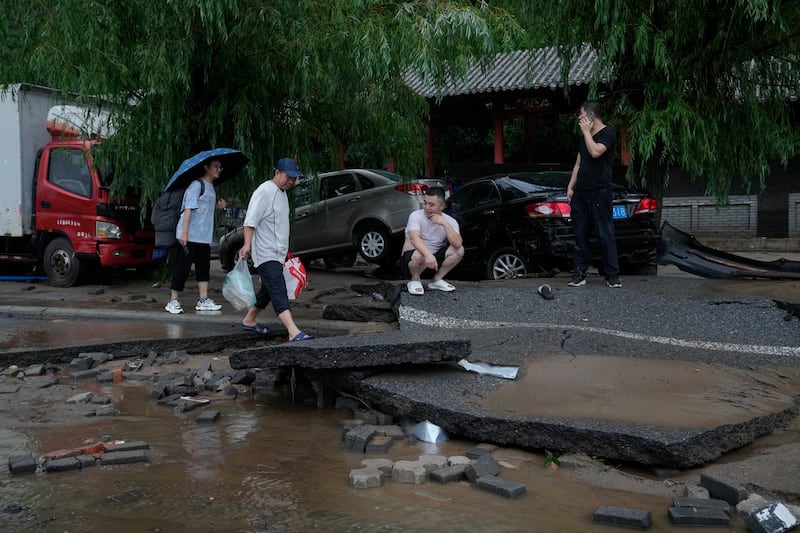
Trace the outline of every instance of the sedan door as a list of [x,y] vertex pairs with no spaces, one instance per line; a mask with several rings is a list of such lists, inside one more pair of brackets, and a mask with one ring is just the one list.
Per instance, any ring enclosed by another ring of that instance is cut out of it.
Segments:
[[314,253],[321,250],[341,248],[352,244],[352,239],[349,233],[349,220],[355,211],[361,208],[362,200],[361,189],[355,176],[349,171],[324,175],[319,178],[318,200],[301,209],[296,207],[295,219],[292,238],[295,250],[299,253]]
[[458,221],[465,251],[465,262],[471,264],[482,260],[485,242],[498,218],[498,210],[501,205],[501,197],[498,189],[493,181],[488,180],[474,183],[463,186],[452,196],[450,212]]

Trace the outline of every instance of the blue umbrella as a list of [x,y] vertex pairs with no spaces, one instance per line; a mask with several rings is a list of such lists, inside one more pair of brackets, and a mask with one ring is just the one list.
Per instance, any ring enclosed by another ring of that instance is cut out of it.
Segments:
[[178,169],[172,176],[165,187],[165,191],[185,188],[194,180],[203,176],[205,172],[204,164],[212,159],[217,159],[221,162],[223,169],[219,177],[215,182],[216,185],[239,174],[250,159],[240,151],[230,148],[216,148],[198,153],[182,162]]

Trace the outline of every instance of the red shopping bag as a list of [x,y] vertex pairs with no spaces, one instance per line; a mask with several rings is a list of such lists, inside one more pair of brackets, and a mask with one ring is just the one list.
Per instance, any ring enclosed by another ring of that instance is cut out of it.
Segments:
[[289,252],[283,267],[283,273],[286,284],[288,299],[293,300],[297,298],[301,292],[308,284],[308,277],[305,267],[299,258],[294,256]]

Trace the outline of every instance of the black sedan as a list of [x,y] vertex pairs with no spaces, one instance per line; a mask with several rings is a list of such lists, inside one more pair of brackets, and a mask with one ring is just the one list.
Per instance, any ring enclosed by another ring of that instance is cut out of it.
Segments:
[[[464,242],[465,256],[458,270],[475,272],[487,279],[508,279],[536,272],[547,272],[557,269],[571,271],[574,253],[574,233],[566,191],[570,176],[569,172],[532,172],[495,175],[473,181],[461,187],[451,197],[448,212],[457,219]],[[615,185],[613,214],[621,271],[626,274],[652,274],[660,238],[656,221],[657,201],[645,193]],[[602,268],[602,259],[596,239],[592,237],[592,265]]]

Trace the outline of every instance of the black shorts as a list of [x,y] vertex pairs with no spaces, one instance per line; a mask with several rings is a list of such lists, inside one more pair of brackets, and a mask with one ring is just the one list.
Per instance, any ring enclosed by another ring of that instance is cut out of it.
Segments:
[[[401,272],[405,278],[410,278],[411,274],[408,265],[413,254],[417,250],[412,249],[402,253],[400,264]],[[445,258],[446,252],[449,247],[449,243],[446,243],[442,248],[433,254],[437,261],[438,265],[441,265]],[[422,272],[421,277],[428,278],[433,277],[435,272],[431,269],[426,269]]]

